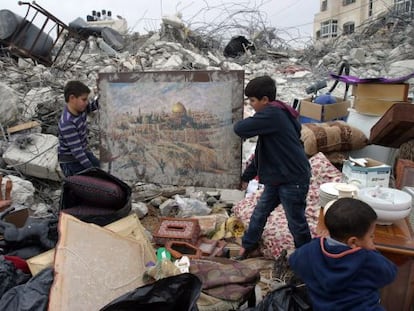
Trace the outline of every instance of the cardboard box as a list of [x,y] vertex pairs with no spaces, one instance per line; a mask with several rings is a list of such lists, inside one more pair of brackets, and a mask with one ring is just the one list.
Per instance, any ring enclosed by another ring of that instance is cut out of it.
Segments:
[[302,99],[300,103],[299,110],[300,117],[303,117],[311,119],[317,122],[323,122],[340,119],[346,118],[348,114],[348,109],[350,106],[350,101],[345,101],[341,98],[335,97],[337,101],[336,103],[323,105],[311,102],[311,98]]
[[374,116],[383,116],[387,110],[389,110],[393,105],[398,103],[398,104],[402,103],[404,104],[409,102],[403,102],[389,101],[380,99],[368,98],[355,98],[353,107],[358,113]]
[[362,83],[353,86],[352,93],[354,96],[353,108],[358,112],[364,114],[376,116],[381,116],[392,106],[396,103],[406,103],[408,99],[409,84],[405,83],[396,84],[380,83]]
[[407,101],[408,95],[409,84],[405,83],[396,84],[384,83],[363,83],[359,84],[353,85],[352,91],[352,95],[359,99],[365,98],[380,99],[384,101],[398,102],[399,101]]
[[342,172],[343,181],[347,183],[354,183],[360,186],[365,187],[372,187],[376,186],[389,187],[389,183],[391,168],[392,167],[388,165],[370,158],[364,158],[367,162],[365,167],[360,166],[349,160],[346,160],[343,165]]

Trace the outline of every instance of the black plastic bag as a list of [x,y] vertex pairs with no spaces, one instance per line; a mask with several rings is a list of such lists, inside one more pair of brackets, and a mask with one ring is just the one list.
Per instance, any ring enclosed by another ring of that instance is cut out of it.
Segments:
[[255,307],[246,309],[246,311],[310,311],[312,310],[310,301],[307,292],[305,285],[301,285],[297,286],[286,284],[274,290],[265,296],[265,298]]
[[0,310],[36,311],[42,311],[47,310],[47,308],[49,297],[49,292],[52,285],[54,276],[52,268],[46,268],[30,279],[27,283],[13,287],[2,296],[0,300]]
[[178,310],[183,311],[198,311],[196,303],[200,295],[202,283],[198,277],[189,273],[180,274],[180,275],[164,278],[159,280],[154,283],[140,287],[116,299],[101,309],[101,311],[133,311],[137,310],[144,311],[174,311]]

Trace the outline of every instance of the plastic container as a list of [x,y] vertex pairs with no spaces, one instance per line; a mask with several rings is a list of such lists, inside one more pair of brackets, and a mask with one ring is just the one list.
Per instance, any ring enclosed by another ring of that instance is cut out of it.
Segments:
[[325,93],[327,94],[320,95],[315,98],[313,102],[319,104],[325,105],[328,104],[332,104],[337,102],[335,97],[330,94],[331,93]]
[[48,35],[42,31],[36,26],[32,24],[20,16],[7,9],[0,10],[0,40],[5,40],[6,43],[13,44],[19,48],[29,52],[34,56],[41,57],[48,57],[53,45],[53,39]]
[[254,179],[253,179],[249,181],[246,191],[246,196],[249,196],[253,194],[257,191],[259,187],[259,183],[258,180]]

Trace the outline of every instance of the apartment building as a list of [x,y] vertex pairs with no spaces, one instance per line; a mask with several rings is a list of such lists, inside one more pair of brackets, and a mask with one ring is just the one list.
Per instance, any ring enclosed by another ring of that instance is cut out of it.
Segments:
[[314,19],[313,33],[316,40],[336,37],[340,35],[353,33],[362,24],[369,19],[373,19],[380,14],[389,10],[395,10],[399,12],[412,12],[414,9],[414,0],[320,0],[320,12],[316,13]]

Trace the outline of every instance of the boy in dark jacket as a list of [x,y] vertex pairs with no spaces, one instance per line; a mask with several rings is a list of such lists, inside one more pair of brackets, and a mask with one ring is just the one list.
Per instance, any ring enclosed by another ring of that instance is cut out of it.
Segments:
[[359,310],[384,310],[380,303],[379,289],[392,282],[396,276],[397,268],[393,263],[376,251],[373,241],[377,216],[374,210],[367,203],[351,198],[340,198],[332,204],[326,212],[325,219],[325,224],[329,232],[329,237],[315,239],[294,252],[289,258],[289,263],[292,269],[307,285],[313,305],[313,310],[342,310],[346,311]]
[[260,183],[264,184],[264,190],[251,216],[248,228],[242,239],[242,245],[237,260],[246,258],[258,247],[268,216],[281,202],[285,212],[289,229],[294,239],[294,243],[297,248],[310,241],[311,236],[308,224],[305,217],[306,199],[309,187],[310,175],[310,166],[301,141],[301,126],[297,119],[298,114],[293,108],[282,102],[275,100],[276,94],[276,83],[270,76],[261,76],[250,81],[245,88],[245,94],[249,99],[251,106],[255,109],[255,114],[234,124],[234,132],[243,139],[258,136],[254,159],[245,170],[242,176],[243,187],[245,187],[248,181],[258,176]]

